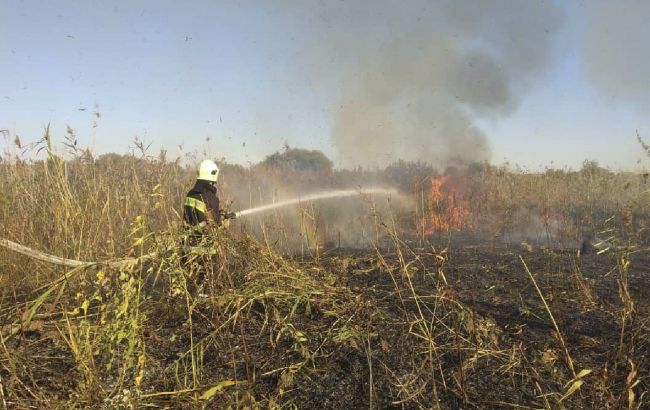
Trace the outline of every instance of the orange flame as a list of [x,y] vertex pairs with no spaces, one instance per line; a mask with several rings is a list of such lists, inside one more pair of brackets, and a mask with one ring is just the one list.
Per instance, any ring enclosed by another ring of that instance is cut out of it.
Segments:
[[421,233],[428,235],[438,232],[454,230],[460,230],[469,226],[470,222],[469,218],[470,214],[468,203],[460,198],[458,192],[451,184],[449,175],[437,178],[428,177],[430,188],[424,193],[424,197],[426,204],[419,226]]

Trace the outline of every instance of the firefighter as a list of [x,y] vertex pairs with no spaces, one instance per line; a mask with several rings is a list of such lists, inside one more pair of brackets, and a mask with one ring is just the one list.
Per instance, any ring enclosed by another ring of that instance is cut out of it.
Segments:
[[220,209],[220,203],[217,193],[216,183],[219,175],[220,170],[216,163],[210,160],[204,160],[200,165],[197,179],[193,188],[187,193],[184,203],[184,220],[186,224],[199,230],[207,226],[217,226],[221,225],[224,219],[232,219],[237,216],[233,213],[229,213]]
[[204,160],[200,165],[197,179],[195,185],[187,194],[184,201],[184,222],[188,229],[185,239],[186,250],[181,259],[183,265],[190,267],[192,280],[187,286],[200,297],[208,296],[203,293],[205,278],[210,276],[211,268],[211,256],[217,254],[212,235],[208,235],[209,229],[222,225],[224,220],[236,218],[236,214],[226,212],[220,208],[220,202],[218,197],[216,184],[219,174],[219,168],[216,163],[210,160]]

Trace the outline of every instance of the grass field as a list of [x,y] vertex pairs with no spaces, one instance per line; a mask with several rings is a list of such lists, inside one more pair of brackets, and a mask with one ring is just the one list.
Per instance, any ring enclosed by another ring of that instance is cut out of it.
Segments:
[[0,161],[0,236],[49,254],[85,261],[137,260],[117,266],[104,263],[68,269],[0,248],[0,408],[290,408],[639,409],[648,408],[650,329],[648,223],[650,199],[645,175],[611,172],[587,162],[581,171],[551,170],[535,173],[486,166],[456,167],[442,173],[422,164],[399,163],[381,171],[304,171],[223,165],[222,197],[232,208],[243,209],[316,186],[323,190],[377,183],[400,190],[400,198],[362,198],[310,204],[240,221],[213,231],[205,246],[217,252],[181,249],[180,203],[193,178],[193,172],[166,158],[108,155],[96,159],[86,152],[74,152],[64,160],[46,147],[48,158],[37,163],[9,155]]

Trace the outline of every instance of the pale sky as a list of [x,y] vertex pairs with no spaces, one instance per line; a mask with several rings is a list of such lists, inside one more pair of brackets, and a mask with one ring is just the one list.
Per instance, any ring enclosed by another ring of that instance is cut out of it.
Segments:
[[[61,141],[67,124],[75,130],[81,146],[90,146],[96,153],[127,152],[134,136],[152,144],[152,155],[163,147],[172,155],[196,151],[237,163],[256,162],[282,147],[285,141],[291,146],[322,150],[339,165],[339,153],[332,139],[334,122],[350,80],[341,81],[345,56],[365,55],[355,40],[372,21],[356,26],[353,21],[340,26],[323,10],[338,2],[300,1],[153,1],[0,0],[0,127],[25,143],[39,140],[47,123],[51,123],[54,139]],[[642,22],[650,21],[650,2],[636,0],[612,2],[547,0],[544,6],[557,10],[561,23],[549,25],[548,52],[543,68],[515,86],[525,83],[525,90],[518,94],[516,106],[505,115],[476,116],[472,121],[488,139],[491,163],[500,164],[505,160],[535,169],[546,165],[578,167],[586,158],[614,168],[635,169],[643,153],[636,140],[636,131],[650,143],[650,60],[650,41]],[[378,36],[379,41],[400,42],[400,27],[408,27],[408,22]],[[345,40],[335,43],[341,50],[340,59],[323,43],[333,34]],[[355,2],[371,9],[378,3],[369,0]],[[395,2],[407,9],[416,2]],[[497,0],[493,7],[500,7],[508,0]],[[471,8],[475,0],[461,1]],[[629,44],[614,43],[623,37]],[[0,143],[10,144],[9,137]]]

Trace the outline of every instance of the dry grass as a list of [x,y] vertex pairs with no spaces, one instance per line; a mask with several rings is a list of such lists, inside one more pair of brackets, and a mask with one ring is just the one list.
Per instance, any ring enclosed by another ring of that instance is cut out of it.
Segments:
[[[97,160],[80,151],[65,162],[50,150],[48,136],[43,142],[49,158],[36,163],[12,159],[0,162],[2,237],[63,257],[85,260],[108,260],[153,254],[157,257],[117,266],[99,265],[66,270],[0,249],[0,408],[339,408],[343,406],[377,408],[644,408],[647,404],[648,303],[639,298],[650,280],[643,271],[648,200],[642,176],[607,173],[593,166],[577,173],[523,174],[487,167],[458,175],[459,189],[476,220],[473,237],[484,240],[480,247],[462,246],[470,232],[418,237],[415,223],[428,204],[385,212],[368,202],[355,205],[351,216],[362,221],[367,248],[356,250],[333,250],[341,224],[332,223],[342,214],[315,205],[294,211],[215,230],[203,247],[184,251],[177,206],[192,179],[190,171],[164,159],[108,156]],[[613,241],[628,247],[580,259],[572,252],[535,247],[534,253],[524,255],[525,264],[502,242],[532,225],[542,244],[560,248],[559,240],[608,229]],[[306,185],[338,186],[356,179],[399,182],[402,191],[411,192],[426,168],[403,164],[383,173],[345,171],[273,178],[295,182],[297,190]],[[265,202],[272,189],[258,190],[263,173],[234,167],[225,171],[225,195],[240,204]],[[601,329],[577,329],[582,322]],[[293,257],[277,250],[294,250]]]

